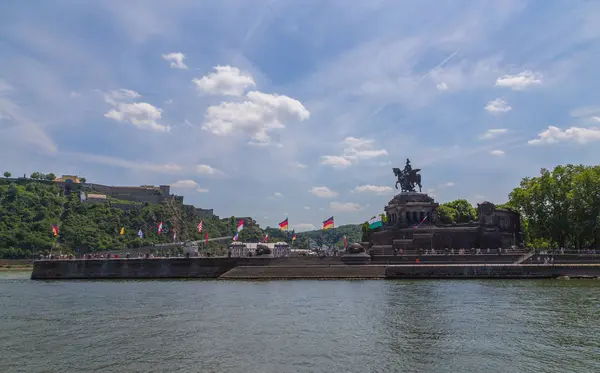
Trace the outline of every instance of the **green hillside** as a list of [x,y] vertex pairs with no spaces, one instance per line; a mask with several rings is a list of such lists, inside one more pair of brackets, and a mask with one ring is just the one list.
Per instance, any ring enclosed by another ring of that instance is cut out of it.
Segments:
[[[177,241],[186,240],[203,240],[207,231],[210,238],[234,235],[238,220],[233,217],[222,219],[204,219],[203,233],[197,232],[197,226],[201,219],[197,214],[195,209],[176,203],[166,203],[158,205],[146,204],[131,204],[131,209],[126,210],[114,207],[113,204],[123,206],[123,201],[109,200],[105,203],[95,204],[82,203],[77,189],[68,196],[64,196],[60,187],[51,182],[33,181],[16,183],[0,180],[0,258],[18,258],[29,257],[33,254],[48,252],[52,247],[57,247],[63,252],[74,252],[78,249],[86,249],[90,251],[139,247],[159,243],[173,242],[173,233],[177,231]],[[253,219],[245,219],[245,229],[240,234],[240,240],[256,242],[263,237],[263,232]],[[58,237],[53,237],[52,228],[54,224],[58,226],[60,233]],[[157,230],[158,222],[163,222],[163,233],[158,235]],[[220,244],[217,242],[209,242],[209,248]],[[140,229],[143,233],[143,238],[137,237]],[[124,227],[124,235],[120,234],[120,229]]]

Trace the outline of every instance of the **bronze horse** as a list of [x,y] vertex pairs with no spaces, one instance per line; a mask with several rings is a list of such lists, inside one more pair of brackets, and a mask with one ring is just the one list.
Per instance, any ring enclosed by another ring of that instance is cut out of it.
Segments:
[[421,175],[417,173],[422,169],[413,169],[406,175],[403,171],[398,168],[393,168],[393,172],[398,179],[395,185],[396,189],[398,189],[398,184],[401,184],[402,191],[414,191],[414,185],[418,185],[420,193],[422,190],[421,179]]

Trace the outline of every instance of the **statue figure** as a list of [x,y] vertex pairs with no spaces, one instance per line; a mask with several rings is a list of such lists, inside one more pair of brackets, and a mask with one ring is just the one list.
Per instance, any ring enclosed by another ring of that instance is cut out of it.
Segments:
[[398,168],[393,168],[393,171],[397,179],[395,186],[397,190],[400,183],[401,192],[414,192],[416,184],[419,188],[419,192],[423,191],[422,190],[421,179],[421,175],[418,173],[421,169],[413,169],[408,158],[407,157],[406,164],[403,171]]

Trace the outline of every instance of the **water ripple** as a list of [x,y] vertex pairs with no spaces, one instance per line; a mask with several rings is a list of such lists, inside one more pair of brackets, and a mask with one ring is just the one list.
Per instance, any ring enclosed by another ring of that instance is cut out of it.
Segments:
[[600,281],[294,281],[250,282],[190,281],[36,282],[14,276],[0,279],[0,372],[362,372],[600,372]]

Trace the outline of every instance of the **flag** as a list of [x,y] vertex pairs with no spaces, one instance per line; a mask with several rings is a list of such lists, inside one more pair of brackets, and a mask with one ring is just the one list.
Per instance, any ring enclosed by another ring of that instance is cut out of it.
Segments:
[[242,218],[238,223],[237,228],[237,232],[239,232],[243,230],[244,226],[244,221]]
[[325,230],[334,228],[334,218],[333,216],[328,219],[324,221],[323,222],[323,228],[321,229]]
[[237,234],[233,237],[233,241],[238,241],[239,236],[238,238],[239,233],[235,233]]
[[296,234],[294,232],[292,239],[292,241],[295,241],[297,238]]
[[343,238],[344,247],[347,247],[347,238],[345,235]]
[[198,231],[198,232],[202,232],[203,226],[203,221],[201,221],[198,225],[197,227]]
[[138,235],[141,240],[143,237],[143,233],[141,229],[138,231]]
[[124,235],[124,228],[123,226],[120,230],[119,234],[122,235]]
[[415,229],[419,227],[427,218],[429,215],[429,213],[426,215],[425,216],[417,226],[414,226]]
[[59,234],[59,229],[57,225],[52,225],[52,232],[54,237],[57,237]]
[[382,218],[381,215],[380,215],[372,217],[369,221],[369,229],[371,229],[372,230],[383,226]]
[[209,235],[207,231],[205,234],[205,244],[207,244],[209,239]]
[[280,230],[286,230],[287,232],[288,228],[288,218],[285,219],[285,220],[280,223],[279,224]]
[[175,231],[173,234],[173,242],[176,242],[177,233]]
[[158,234],[162,234],[161,233],[163,229],[163,224],[161,221],[158,226]]
[[270,235],[266,234],[264,240],[266,242],[268,242],[269,236]]

